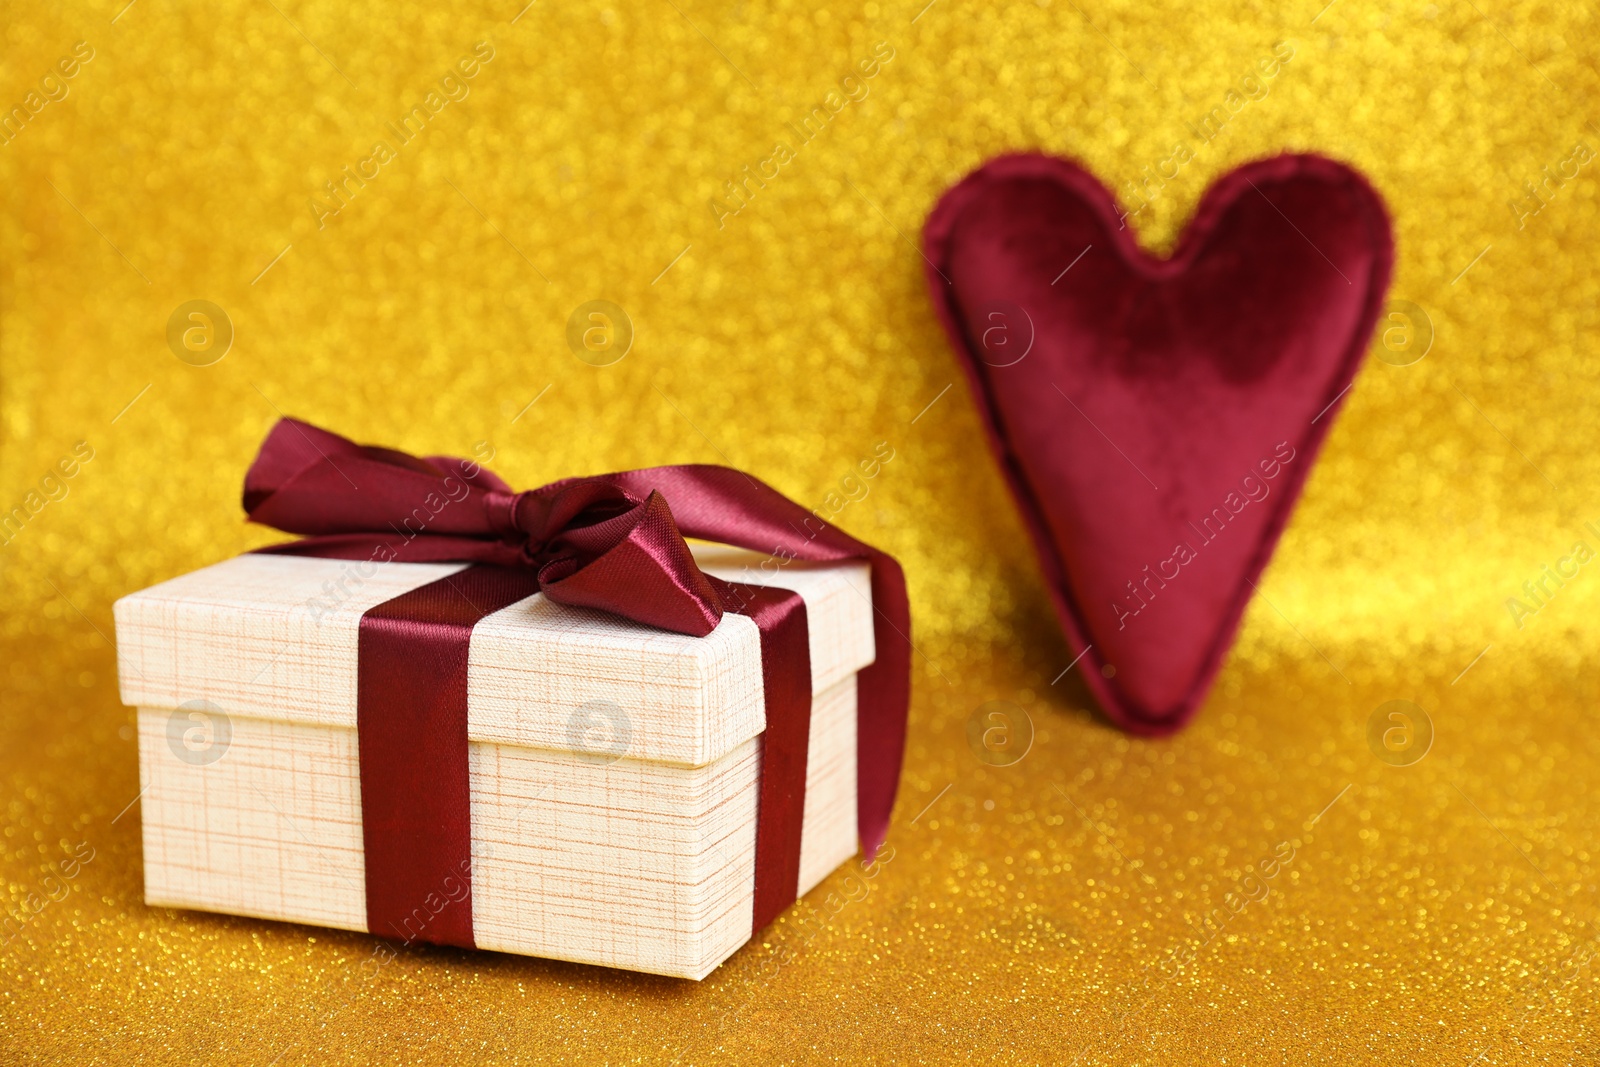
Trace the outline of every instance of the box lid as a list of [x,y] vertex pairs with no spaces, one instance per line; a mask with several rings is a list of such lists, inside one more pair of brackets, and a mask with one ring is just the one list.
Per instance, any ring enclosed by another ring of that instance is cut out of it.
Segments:
[[[751,619],[730,613],[703,639],[656,629],[598,611],[564,606],[537,593],[481,620],[473,631],[469,657],[469,739],[551,750],[581,751],[690,766],[711,763],[765,728],[758,632]],[[245,554],[124,597],[114,604],[121,694],[124,704],[167,709],[202,700],[225,714],[355,728],[358,628],[362,614],[373,606],[463,569],[467,564],[411,564]],[[693,545],[694,554],[706,572],[729,580],[793,589],[806,600],[814,692],[821,692],[873,662],[874,648],[869,566],[863,561],[837,564],[786,563],[725,546]]]

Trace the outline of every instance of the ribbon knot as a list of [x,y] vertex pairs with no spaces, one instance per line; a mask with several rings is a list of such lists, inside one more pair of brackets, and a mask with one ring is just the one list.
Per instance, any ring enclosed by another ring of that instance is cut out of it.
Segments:
[[536,515],[530,520],[519,517],[518,512],[524,500],[535,503],[531,493],[515,493],[496,489],[486,492],[483,507],[486,524],[505,543],[521,546],[525,559],[531,564],[543,547],[543,524]]
[[568,479],[519,494],[474,461],[442,456],[418,458],[393,450],[360,445],[297,420],[283,419],[273,428],[245,479],[244,504],[251,520],[306,536],[300,541],[263,550],[276,553],[413,562],[468,561],[535,570],[541,591],[557,602],[609,611],[642,623],[696,636],[710,634],[725,611],[720,589],[698,569],[663,495],[653,489],[640,493],[618,483],[613,476]]

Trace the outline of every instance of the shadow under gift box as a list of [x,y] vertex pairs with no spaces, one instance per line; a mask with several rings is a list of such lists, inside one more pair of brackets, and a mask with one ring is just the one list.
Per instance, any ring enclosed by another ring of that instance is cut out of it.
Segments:
[[[477,947],[696,979],[705,977],[751,937],[760,736],[765,726],[759,634],[751,619],[730,613],[703,639],[655,629],[604,613],[560,605],[537,593],[481,620],[472,632],[468,672],[473,934]],[[114,605],[122,701],[138,709],[146,902],[364,931],[367,924],[357,732],[357,649],[360,618],[369,608],[464,568],[466,564],[366,563],[279,555],[243,555],[123,598]],[[707,574],[795,591],[807,604],[813,688],[799,882],[801,895],[856,853],[856,673],[875,658],[869,568],[865,561],[759,568],[766,556],[724,547],[695,545],[694,555]],[[435,913],[423,906],[404,930],[374,932],[390,939],[413,940]],[[442,886],[431,906],[461,907]]]

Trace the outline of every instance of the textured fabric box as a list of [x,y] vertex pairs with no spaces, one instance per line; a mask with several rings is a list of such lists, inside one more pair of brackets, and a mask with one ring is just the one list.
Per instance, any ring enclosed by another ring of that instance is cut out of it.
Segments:
[[[483,619],[472,632],[468,672],[474,938],[478,947],[699,979],[712,971],[751,936],[760,734],[765,726],[758,631],[751,619],[729,613],[708,637],[694,638],[555,603],[537,594]],[[346,560],[246,554],[118,600],[115,609],[122,700],[138,708],[146,902],[365,931],[366,916],[356,709],[358,626],[366,609],[461,569],[465,564],[377,564],[377,574],[361,579]],[[694,546],[701,567],[717,577],[790,589],[805,599],[814,685],[798,890],[803,893],[856,852],[856,672],[874,660],[873,620],[867,564],[794,564],[763,572],[759,555],[718,546]]]

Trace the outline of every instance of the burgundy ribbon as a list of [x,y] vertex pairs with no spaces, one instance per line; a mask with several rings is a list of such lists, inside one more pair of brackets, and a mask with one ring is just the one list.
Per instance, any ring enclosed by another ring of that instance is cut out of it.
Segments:
[[768,553],[779,568],[791,561],[869,560],[876,620],[876,661],[858,675],[858,830],[865,852],[874,854],[886,836],[903,755],[910,678],[910,618],[903,573],[895,559],[850,537],[762,483],[731,468],[701,465],[672,466],[569,479],[519,494],[474,462],[361,445],[287,417],[273,427],[245,478],[244,505],[250,519],[304,538],[260,551],[333,558],[415,562],[465,561],[480,564],[374,607],[360,621],[358,718],[369,930],[472,948],[466,673],[472,626],[488,615],[538,590],[560,603],[605,610],[645,624],[696,636],[710,634],[727,610],[750,616],[760,631],[766,716],[757,826],[755,932],[796,899],[811,697],[809,643],[803,600],[786,590],[724,582],[700,571],[683,539],[689,536]]
[[376,605],[361,617],[358,640],[357,723],[368,922],[371,933],[473,948],[470,793],[468,754],[468,660],[472,630],[479,620],[538,591],[536,577],[526,571],[490,566],[474,566]]

